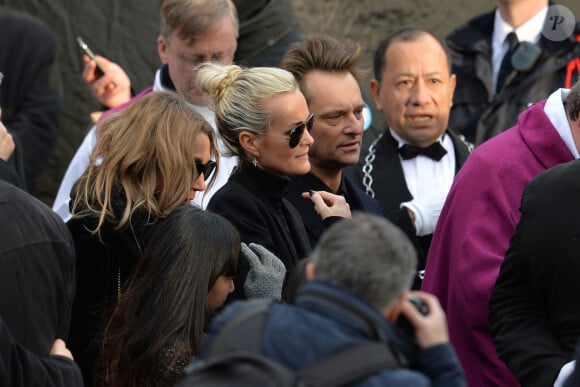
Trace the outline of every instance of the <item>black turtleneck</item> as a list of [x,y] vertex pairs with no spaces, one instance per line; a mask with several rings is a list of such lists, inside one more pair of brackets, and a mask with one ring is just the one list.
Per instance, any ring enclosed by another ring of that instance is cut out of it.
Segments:
[[[213,196],[208,206],[208,210],[224,216],[234,224],[240,233],[242,241],[246,243],[252,242],[260,244],[278,256],[284,264],[287,270],[287,276],[298,260],[306,257],[311,249],[301,217],[293,206],[284,197],[290,179],[275,176],[247,162],[242,162],[239,167],[224,186]],[[245,299],[243,285],[249,269],[247,262],[242,258],[235,281],[235,291],[230,297],[236,299]]]

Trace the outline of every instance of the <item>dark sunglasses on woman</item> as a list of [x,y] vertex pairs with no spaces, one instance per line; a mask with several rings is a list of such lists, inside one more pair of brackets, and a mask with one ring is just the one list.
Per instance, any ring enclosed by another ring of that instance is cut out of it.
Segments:
[[312,131],[314,120],[314,114],[310,114],[310,115],[305,122],[300,123],[293,128],[290,132],[288,136],[281,136],[270,134],[265,135],[269,136],[288,139],[290,148],[295,148],[299,143],[305,130],[308,130],[308,133]]
[[198,177],[203,174],[204,178],[204,180],[207,180],[216,168],[216,162],[212,160],[211,160],[204,164],[200,162],[195,162],[193,166],[195,172],[194,176]]

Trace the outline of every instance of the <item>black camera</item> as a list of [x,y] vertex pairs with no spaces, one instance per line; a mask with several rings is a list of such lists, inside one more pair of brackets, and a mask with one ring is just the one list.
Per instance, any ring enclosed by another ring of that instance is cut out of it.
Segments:
[[[401,314],[396,320],[395,325],[399,330],[412,337],[414,337],[414,328],[410,322]],[[423,315],[429,314],[429,308],[427,304],[421,299],[417,297],[411,296],[406,300],[409,302]]]

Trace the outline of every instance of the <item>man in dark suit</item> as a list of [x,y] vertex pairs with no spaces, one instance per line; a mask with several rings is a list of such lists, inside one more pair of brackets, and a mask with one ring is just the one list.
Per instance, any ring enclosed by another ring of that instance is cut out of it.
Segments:
[[[565,373],[563,367],[574,359],[574,354],[580,335],[580,284],[578,280],[580,273],[580,221],[580,159],[569,163],[561,164],[541,173],[528,184],[521,199],[521,217],[507,251],[490,300],[490,333],[499,356],[523,386],[542,386],[553,385],[556,378]],[[571,117],[570,127],[580,128],[580,105],[576,105],[575,118]]]
[[315,118],[311,134],[315,141],[309,151],[311,170],[307,175],[293,176],[287,191],[286,197],[298,210],[302,217],[312,246],[316,245],[327,224],[334,221],[333,217],[326,218],[324,222],[316,212],[312,201],[308,200],[310,191],[326,191],[344,196],[351,210],[358,210],[383,216],[383,212],[379,204],[343,175],[342,169],[357,162],[360,155],[364,122],[363,117],[363,110],[365,106],[359,86],[357,64],[360,53],[360,46],[352,40],[342,43],[328,36],[314,35],[306,38],[304,42],[295,43],[282,59],[281,67],[294,74],[307,101],[310,112]]
[[419,252],[418,275],[413,288],[419,288],[431,238],[440,212],[455,175],[469,154],[469,147],[447,128],[455,84],[455,75],[451,75],[449,58],[442,42],[428,31],[417,28],[404,28],[393,33],[381,43],[375,53],[374,66],[374,78],[370,83],[370,89],[378,110],[382,111],[389,128],[364,151],[357,165],[348,171],[369,195],[377,199],[388,217],[405,231]]

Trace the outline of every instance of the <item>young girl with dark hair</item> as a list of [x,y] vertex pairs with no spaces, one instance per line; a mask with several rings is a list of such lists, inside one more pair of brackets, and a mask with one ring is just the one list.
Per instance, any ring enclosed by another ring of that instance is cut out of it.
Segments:
[[129,280],[129,284],[116,307],[107,328],[102,348],[103,376],[103,386],[173,386],[185,365],[190,363],[200,348],[206,324],[211,316],[224,302],[228,294],[234,290],[233,278],[240,251],[240,241],[239,234],[230,222],[221,216],[188,205],[178,208],[158,224],[142,257]]

